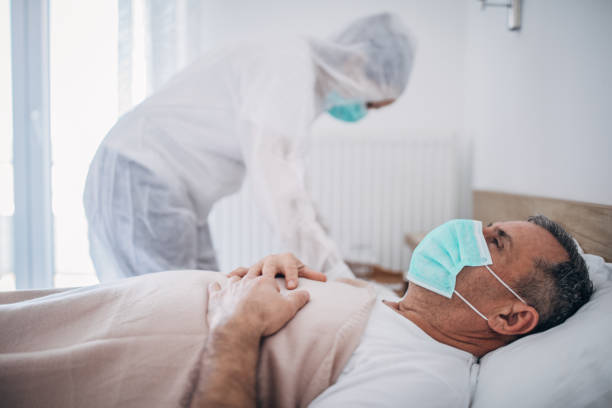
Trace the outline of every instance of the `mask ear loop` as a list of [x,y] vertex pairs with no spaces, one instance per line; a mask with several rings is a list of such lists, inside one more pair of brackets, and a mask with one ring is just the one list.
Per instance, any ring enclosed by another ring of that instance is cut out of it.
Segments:
[[[500,278],[486,265],[484,265],[491,274],[507,289],[518,299],[522,302],[527,305],[527,303],[511,288]],[[454,293],[467,305],[476,313],[485,320],[488,321],[488,318],[479,311],[466,299],[458,292],[454,289]]]
[[527,302],[518,295],[515,291],[500,278],[486,265],[484,265],[491,274],[507,289],[518,299],[522,302],[527,305]]
[[488,321],[488,318],[480,312],[469,302],[458,292],[455,289],[454,293],[465,303],[476,313],[485,320]]

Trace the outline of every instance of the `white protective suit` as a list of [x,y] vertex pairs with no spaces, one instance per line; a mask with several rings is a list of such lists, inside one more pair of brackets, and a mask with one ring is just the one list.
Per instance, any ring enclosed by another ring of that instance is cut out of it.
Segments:
[[413,62],[413,41],[396,16],[385,13],[359,19],[331,40],[304,38],[280,44],[243,44],[207,54],[173,78],[159,90],[121,118],[103,141],[90,167],[84,195],[84,203],[88,221],[91,253],[100,281],[170,269],[217,269],[207,219],[214,202],[239,190],[247,171],[259,206],[286,248],[312,268],[340,276],[350,274],[336,246],[318,222],[311,199],[304,186],[302,159],[310,125],[319,114],[330,108],[329,96],[332,91],[346,99],[367,102],[398,98],[406,86]]

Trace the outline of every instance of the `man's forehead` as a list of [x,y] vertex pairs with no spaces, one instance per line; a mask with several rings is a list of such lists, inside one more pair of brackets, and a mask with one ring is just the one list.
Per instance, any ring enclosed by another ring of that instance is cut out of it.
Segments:
[[516,255],[529,256],[535,258],[543,258],[547,261],[552,262],[561,262],[568,259],[567,253],[563,247],[551,233],[544,228],[531,222],[525,221],[504,221],[493,223],[494,227],[501,229],[511,237],[516,246],[518,254]]

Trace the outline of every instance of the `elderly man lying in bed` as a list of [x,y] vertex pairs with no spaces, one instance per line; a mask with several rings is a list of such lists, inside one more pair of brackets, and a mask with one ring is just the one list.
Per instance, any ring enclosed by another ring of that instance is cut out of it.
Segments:
[[[14,305],[45,302],[45,313],[64,310],[69,303],[73,314],[88,314],[88,322],[100,322],[100,318],[90,311],[123,298],[124,302],[112,305],[112,319],[102,319],[103,324],[63,322],[64,337],[76,336],[80,341],[60,339],[55,328],[40,331],[32,322],[42,314],[35,305],[15,306],[12,315],[0,306],[0,323],[6,328],[20,327],[7,316],[27,325],[33,336],[48,337],[42,346],[22,333],[0,334],[1,347],[0,368],[0,393],[16,403],[44,401],[49,405],[163,405],[174,402],[187,406],[266,406],[396,406],[407,401],[416,406],[469,406],[473,364],[483,355],[528,334],[541,331],[562,323],[588,300],[593,290],[586,267],[571,237],[559,226],[541,215],[524,222],[502,222],[483,227],[479,222],[455,220],[433,229],[414,252],[409,273],[410,286],[402,299],[386,300],[358,281],[323,283],[301,278],[299,290],[281,292],[273,277],[282,273],[288,282],[299,276],[323,281],[325,277],[303,266],[291,255],[270,256],[250,269],[238,268],[229,279],[209,273],[193,272],[185,278],[195,290],[186,289],[154,311],[150,319],[143,310],[151,309],[145,298],[159,298],[172,290],[168,272],[97,287],[96,291],[110,291],[95,305],[80,306],[78,301],[70,302],[70,296],[94,298],[95,293],[58,294]],[[204,316],[192,310],[198,306],[189,302],[200,289],[203,275],[209,292],[201,306]],[[88,342],[109,340],[102,352]],[[63,348],[73,349],[69,356],[62,355]],[[51,354],[41,357],[41,349]],[[156,321],[157,331],[150,329]]]

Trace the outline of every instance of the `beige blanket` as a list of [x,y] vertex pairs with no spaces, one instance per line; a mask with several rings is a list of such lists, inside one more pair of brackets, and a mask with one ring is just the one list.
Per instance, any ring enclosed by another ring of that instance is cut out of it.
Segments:
[[[226,278],[219,273],[198,271],[171,271],[127,279],[113,283],[65,291],[49,295],[45,292],[28,292],[0,293],[0,398],[2,406],[69,407],[150,406],[162,407],[179,406],[188,388],[190,373],[196,364],[206,337],[207,284],[215,280],[223,282]],[[310,291],[311,301],[281,331],[263,341],[258,372],[258,397],[263,406],[304,407],[336,380],[359,341],[375,299],[373,289],[356,281],[351,284],[339,282],[322,283],[300,279],[300,288]]]

